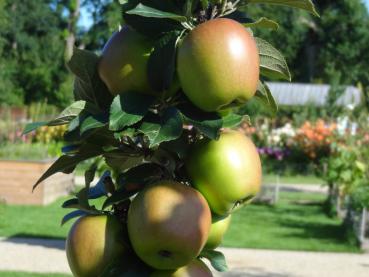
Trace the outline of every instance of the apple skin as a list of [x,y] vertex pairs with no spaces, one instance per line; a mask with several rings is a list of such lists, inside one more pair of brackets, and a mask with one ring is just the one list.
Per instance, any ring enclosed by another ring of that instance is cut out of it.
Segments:
[[98,66],[99,76],[107,86],[109,90],[114,96],[123,93],[133,91],[146,94],[155,94],[149,84],[147,74],[147,63],[154,46],[154,42],[141,35],[127,26],[124,26],[121,30],[113,34],[112,36],[104,47]]
[[100,215],[98,216],[85,216],[78,219],[73,225],[68,235],[66,242],[66,251],[68,262],[72,272],[75,277],[84,277],[99,276],[113,260],[121,259],[124,262],[129,250],[128,246],[124,242],[124,233],[123,228],[119,221],[113,216]]
[[210,230],[211,220],[211,213],[208,205],[205,199],[199,192],[192,188],[183,184],[172,181],[161,181],[153,185],[148,186],[137,195],[132,202],[128,212],[128,233],[133,248],[137,255],[147,264],[156,269],[172,270],[186,265],[198,256],[206,242]]
[[205,265],[205,263],[198,259],[195,259],[187,265],[176,270],[157,270],[150,274],[150,277],[213,277],[212,273],[209,268]]
[[231,215],[229,215],[225,217],[221,217],[213,216],[212,223],[208,239],[204,247],[204,248],[209,249],[214,249],[218,247],[222,242],[224,235],[227,231],[229,227],[231,220]]
[[239,131],[229,131],[222,132],[218,140],[213,140],[203,139],[193,146],[185,163],[187,171],[193,186],[203,194],[207,200],[212,211],[218,215],[225,215],[230,213],[251,199],[260,191],[262,172],[260,158],[256,148],[252,141]]
[[177,70],[182,89],[191,102],[201,109],[208,112],[217,111],[225,107],[232,102],[240,103],[244,103],[254,96],[256,91],[259,79],[259,55],[256,43],[254,39],[244,26],[234,20],[223,18],[217,18],[206,22],[199,25],[188,34],[183,40],[178,49],[177,64]]

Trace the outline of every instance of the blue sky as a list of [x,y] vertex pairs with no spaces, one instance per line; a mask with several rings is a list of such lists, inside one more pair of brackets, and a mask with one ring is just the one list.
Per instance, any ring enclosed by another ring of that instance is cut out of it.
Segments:
[[[81,12],[81,16],[79,21],[79,25],[88,28],[91,26],[92,22],[91,15],[85,10],[87,9],[82,9]],[[363,0],[367,7],[369,10],[369,0]]]
[[85,8],[82,8],[78,24],[81,26],[86,27],[84,28],[89,28],[92,24],[91,14],[89,14]]

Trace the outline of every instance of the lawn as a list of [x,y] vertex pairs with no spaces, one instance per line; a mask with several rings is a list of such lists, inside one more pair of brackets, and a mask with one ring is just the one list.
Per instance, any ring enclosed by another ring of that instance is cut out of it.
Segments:
[[[280,202],[275,206],[261,205],[254,204],[244,208],[233,215],[232,223],[224,241],[224,246],[237,247],[275,249],[298,250],[344,252],[359,252],[358,248],[346,242],[340,220],[327,217],[322,210],[322,202],[326,196],[320,194],[287,192],[281,192]],[[61,228],[60,220],[68,210],[60,208],[65,197],[52,204],[45,207],[19,206],[0,206],[0,236],[18,236],[54,238],[65,238],[71,224],[70,222]]]
[[0,205],[0,237],[9,237],[13,236],[24,237],[37,237],[61,239],[65,238],[68,231],[73,221],[73,220],[67,223],[63,226],[60,225],[61,220],[65,214],[71,211],[70,209],[65,209],[61,208],[62,203],[68,198],[66,197],[62,197],[53,203],[44,207],[42,206]]
[[340,220],[327,217],[322,210],[322,202],[326,196],[319,194],[282,192],[280,200],[276,206],[260,205],[251,205],[234,214],[232,220],[229,230],[225,237],[223,245],[229,247],[239,247],[269,249],[299,250],[316,251],[343,252],[360,252],[357,246],[349,244],[345,238],[344,233]]
[[49,274],[32,273],[18,272],[4,271],[0,271],[0,276],[3,277],[72,277],[71,275],[59,274],[53,274],[47,273]]

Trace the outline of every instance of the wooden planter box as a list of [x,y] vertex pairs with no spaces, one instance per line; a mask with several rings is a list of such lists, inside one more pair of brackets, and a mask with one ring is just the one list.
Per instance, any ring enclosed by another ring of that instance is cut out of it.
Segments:
[[58,173],[41,182],[32,194],[32,188],[35,183],[54,161],[18,161],[0,160],[0,201],[10,204],[41,205],[45,205],[52,202],[59,197],[66,195],[72,191],[74,187],[74,178],[73,174],[66,174]]

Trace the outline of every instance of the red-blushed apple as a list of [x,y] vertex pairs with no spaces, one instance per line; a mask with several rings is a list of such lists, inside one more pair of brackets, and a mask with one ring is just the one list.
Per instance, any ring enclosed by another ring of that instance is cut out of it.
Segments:
[[135,252],[145,263],[154,268],[167,270],[176,269],[184,266],[198,256],[206,242],[210,230],[211,220],[211,213],[208,205],[204,197],[196,190],[186,185],[173,181],[161,181],[153,185],[148,186],[137,195],[132,202],[128,212],[128,232],[131,243]]
[[183,40],[178,49],[177,64],[177,70],[181,86],[185,94],[196,106],[205,111],[216,111],[226,107],[229,103],[244,103],[248,100],[253,97],[256,91],[259,79],[259,53],[255,40],[249,31],[241,24],[233,20],[224,18],[217,18],[206,22],[199,25],[188,34]]

